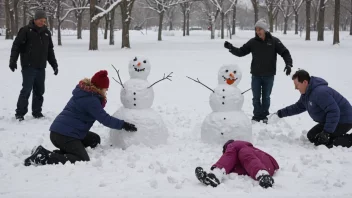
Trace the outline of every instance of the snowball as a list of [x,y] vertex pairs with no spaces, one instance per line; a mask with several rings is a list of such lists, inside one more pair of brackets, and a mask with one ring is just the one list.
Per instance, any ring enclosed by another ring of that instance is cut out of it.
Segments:
[[149,61],[147,58],[138,56],[139,57],[134,57],[129,63],[129,72],[131,79],[141,79],[146,80],[149,75],[151,68],[151,66]]
[[124,130],[114,130],[114,129],[110,131],[110,140],[111,144],[117,147],[124,149],[132,145],[143,144],[150,147],[156,146],[162,144],[166,144],[168,136],[169,136],[167,128],[160,115],[152,109],[130,109],[122,107],[112,115],[115,117],[127,121],[127,122],[135,124],[137,128],[137,132],[128,132]]
[[248,118],[243,111],[233,111],[229,112],[213,112],[207,116],[203,122],[201,129],[201,141],[212,144],[219,144],[223,145],[227,141],[231,139],[238,140],[247,141],[251,142],[252,138],[252,127],[251,122]]
[[224,84],[223,85],[219,85],[210,96],[209,102],[211,107],[214,112],[220,112],[237,111],[241,110],[244,102],[244,97],[241,93],[240,89]]
[[121,89],[120,96],[121,101],[124,106],[125,107],[131,109],[142,109],[149,108],[152,106],[154,99],[154,92],[152,87],[148,88],[151,84],[149,82],[145,80],[135,79],[130,79],[124,83],[124,88]]
[[238,66],[233,64],[227,64],[229,65],[225,65],[220,68],[218,74],[218,80],[219,84],[226,84],[235,87],[239,84],[242,78],[242,73]]

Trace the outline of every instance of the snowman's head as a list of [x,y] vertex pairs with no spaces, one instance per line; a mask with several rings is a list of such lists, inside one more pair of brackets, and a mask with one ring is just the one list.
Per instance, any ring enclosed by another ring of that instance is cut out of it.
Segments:
[[146,58],[138,56],[136,56],[130,61],[129,66],[129,73],[131,78],[140,79],[146,80],[150,72],[151,68],[149,60]]
[[231,65],[225,65],[221,67],[218,74],[218,78],[219,84],[227,84],[233,86],[237,86],[241,80],[242,76],[242,74],[238,66],[230,64]]

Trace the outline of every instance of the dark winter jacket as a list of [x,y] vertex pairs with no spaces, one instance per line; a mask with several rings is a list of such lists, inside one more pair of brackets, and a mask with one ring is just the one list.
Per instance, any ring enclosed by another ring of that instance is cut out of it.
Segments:
[[87,89],[81,86],[81,82],[73,91],[73,95],[62,112],[58,115],[50,127],[50,131],[58,133],[66,136],[73,137],[79,139],[84,139],[90,129],[96,120],[97,120],[104,125],[110,128],[121,130],[124,123],[124,121],[113,117],[106,113],[102,106],[105,104],[105,99],[99,94],[93,91],[93,89]]
[[324,79],[312,76],[305,94],[302,94],[298,102],[292,105],[278,111],[279,117],[284,117],[299,114],[307,110],[309,114],[313,120],[319,123],[324,124],[324,131],[331,133],[333,133],[337,127],[338,123],[347,123],[352,124],[352,108],[349,102],[339,93],[335,90],[329,87],[327,82]]
[[248,55],[250,53],[252,53],[251,74],[255,76],[271,76],[276,74],[277,53],[282,56],[286,64],[292,66],[292,59],[289,51],[283,44],[279,39],[273,36],[267,31],[266,36],[264,41],[256,35],[255,37],[250,40],[240,48],[233,47],[230,51],[233,54],[240,57]]
[[46,68],[47,60],[53,68],[58,67],[54,52],[52,39],[50,31],[45,26],[41,28],[37,27],[32,20],[28,25],[21,28],[18,33],[13,43],[11,51],[10,62],[16,63],[20,54],[21,58],[21,66],[23,67],[42,68]]

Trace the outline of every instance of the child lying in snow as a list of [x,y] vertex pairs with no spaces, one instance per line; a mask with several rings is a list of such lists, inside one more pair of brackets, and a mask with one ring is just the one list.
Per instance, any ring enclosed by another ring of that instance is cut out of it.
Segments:
[[72,164],[77,161],[89,161],[90,159],[86,150],[85,147],[89,147],[93,148],[100,144],[100,137],[99,135],[89,131],[96,120],[108,127],[119,130],[124,129],[133,132],[138,129],[134,125],[113,117],[106,113],[104,109],[106,102],[106,92],[109,86],[109,80],[107,71],[103,70],[98,72],[90,79],[82,79],[73,91],[73,95],[62,112],[55,119],[50,128],[50,138],[55,147],[60,149],[53,152],[46,150],[44,147],[40,146],[33,150],[32,155],[25,160],[24,165],[28,166],[33,164],[38,165],[65,163],[69,160]]
[[198,180],[206,185],[210,185],[214,187],[220,184],[220,180],[221,181],[224,174],[235,173],[242,175],[248,175],[254,179],[259,181],[259,185],[265,188],[272,187],[274,181],[272,177],[275,171],[279,169],[279,165],[273,157],[266,153],[254,147],[250,142],[240,141],[228,140],[223,147],[223,154],[216,164],[211,167],[212,173],[206,173],[201,167],[197,167],[195,171],[196,176]]

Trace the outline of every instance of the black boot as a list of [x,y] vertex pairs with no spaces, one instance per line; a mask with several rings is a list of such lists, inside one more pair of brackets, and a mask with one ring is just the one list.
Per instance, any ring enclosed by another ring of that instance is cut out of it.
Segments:
[[20,115],[15,115],[16,120],[20,121],[20,122],[24,120],[24,116]]
[[264,188],[273,187],[271,186],[275,183],[274,182],[273,178],[269,175],[262,175],[258,177],[259,185]]
[[35,119],[38,119],[46,117],[41,113],[34,113],[32,114]]
[[201,182],[206,185],[211,185],[213,187],[217,187],[220,183],[220,182],[213,173],[206,173],[201,167],[197,167],[195,170],[195,172],[197,179]]
[[25,158],[24,164],[25,166],[36,165],[45,165],[49,159],[51,152],[47,150],[43,147],[42,146],[38,146],[34,151],[32,149],[32,155],[26,159]]

